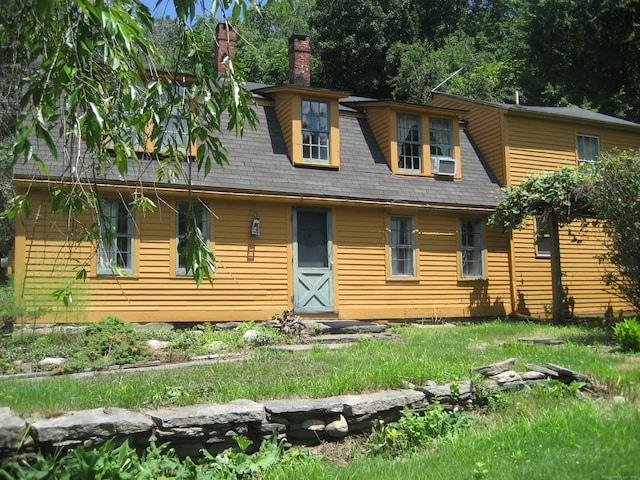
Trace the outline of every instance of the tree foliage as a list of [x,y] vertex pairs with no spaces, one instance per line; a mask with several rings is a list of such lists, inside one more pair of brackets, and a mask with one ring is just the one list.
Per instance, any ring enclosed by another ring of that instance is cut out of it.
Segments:
[[540,216],[550,238],[551,248],[551,267],[553,306],[553,318],[557,323],[565,317],[563,305],[564,293],[562,278],[559,238],[559,227],[575,220],[587,218],[591,213],[587,195],[591,172],[587,168],[566,167],[560,170],[544,172],[531,175],[518,185],[504,188],[505,197],[499,202],[494,213],[489,217],[488,224],[492,226],[500,226],[506,231],[521,228],[527,219],[534,216]]
[[[95,177],[111,171],[131,180],[132,200],[130,208],[145,211],[155,206],[133,174],[145,162],[157,161],[157,180],[166,182],[173,176],[181,176],[188,186],[193,167],[207,175],[216,164],[221,165],[227,161],[219,133],[229,130],[241,135],[246,124],[254,127],[256,120],[250,93],[243,88],[244,78],[230,58],[226,74],[218,75],[214,60],[213,41],[207,42],[192,28],[196,21],[196,0],[173,0],[180,28],[170,21],[166,23],[181,52],[174,65],[160,62],[152,37],[154,22],[147,7],[139,0],[112,0],[108,2],[89,0],[26,0],[14,3],[12,9],[3,9],[0,18],[0,44],[13,49],[5,56],[20,58],[24,80],[20,87],[20,110],[15,121],[12,162],[34,162],[46,173],[47,156],[64,161],[66,188],[57,187],[51,193],[51,208],[71,219],[70,224],[82,224],[81,235],[67,240],[103,243],[106,234],[100,200],[102,193],[96,185]],[[189,246],[191,272],[198,284],[213,277],[215,257],[194,228],[187,229],[193,236],[179,243]],[[248,14],[253,1],[224,0],[211,3],[218,14],[225,12],[230,22],[237,23]],[[10,216],[29,212],[28,199],[14,199]],[[167,127],[175,116],[186,119],[186,126],[180,123],[178,135],[166,135]],[[184,77],[179,70],[183,65],[190,65],[192,82],[182,89]],[[153,150],[140,156],[134,152],[134,145],[153,145]],[[76,278],[87,278],[87,263],[79,266]],[[93,214],[93,222],[73,220],[86,212]],[[35,139],[46,146],[46,154],[33,147]],[[213,36],[215,25],[204,30]],[[191,143],[198,143],[197,151],[191,152]],[[68,289],[62,289],[65,299],[69,298]],[[269,0],[267,4],[286,3]]]
[[[314,7],[316,0],[299,0],[284,12],[276,6],[267,6],[259,10],[250,11],[241,28],[237,50],[236,61],[242,63],[247,78],[255,82],[260,82],[269,85],[278,85],[287,83],[289,70],[288,39],[295,34],[308,34],[315,40],[315,33],[309,24],[309,18]],[[318,74],[319,64],[318,58],[312,55],[311,64],[311,76],[315,79]]]
[[613,287],[618,294],[632,305],[640,313],[640,151],[618,151],[603,155],[599,163],[598,174],[595,178],[589,197],[600,224],[607,235],[607,251],[601,258],[610,266],[604,277],[606,284]]
[[522,64],[521,83],[530,102],[548,105],[581,105],[610,114],[640,121],[640,78],[637,73],[640,69],[638,26],[640,22],[640,2],[633,0],[546,0],[526,2],[526,7],[521,8],[522,22],[522,41],[515,44],[515,51],[526,61]]
[[587,186],[591,173],[588,169],[572,167],[566,167],[560,170],[537,173],[529,176],[520,184],[502,189],[505,196],[498,204],[495,211],[489,218],[488,225],[501,227],[506,231],[521,228],[526,220],[534,216],[542,216],[545,220],[551,217],[555,217],[560,225],[565,225],[577,219],[581,219],[589,215],[588,190]]

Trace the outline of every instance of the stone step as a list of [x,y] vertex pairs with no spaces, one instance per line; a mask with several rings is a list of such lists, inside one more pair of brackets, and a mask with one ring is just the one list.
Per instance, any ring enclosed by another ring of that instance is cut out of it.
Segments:
[[311,331],[318,330],[323,334],[327,335],[342,334],[373,333],[383,333],[388,327],[388,325],[365,321],[345,320],[308,319],[305,319],[301,322]]

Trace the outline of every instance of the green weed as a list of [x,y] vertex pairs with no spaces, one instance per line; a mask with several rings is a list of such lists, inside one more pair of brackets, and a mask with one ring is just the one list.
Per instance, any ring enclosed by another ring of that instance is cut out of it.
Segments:
[[195,463],[190,457],[182,460],[177,457],[175,451],[166,445],[150,445],[141,455],[126,442],[117,446],[110,440],[97,449],[89,449],[81,446],[65,453],[59,452],[51,456],[47,456],[37,453],[19,461],[12,461],[0,467],[0,472],[5,478],[20,479],[67,480],[79,478],[90,479],[121,479],[154,480],[160,478],[172,478],[201,480],[253,478],[268,471],[280,463],[289,462],[296,458],[304,458],[293,451],[285,450],[282,444],[273,439],[264,441],[257,452],[252,455],[245,453],[251,444],[250,440],[240,436],[235,438],[239,448],[231,448],[220,454],[215,456],[203,449],[203,459]]
[[421,414],[409,408],[405,408],[400,419],[396,422],[388,424],[381,421],[374,429],[365,443],[371,454],[391,457],[414,452],[438,438],[456,434],[467,428],[471,417],[458,409],[448,412],[444,410],[441,406],[437,404]]
[[619,343],[623,350],[633,352],[640,352],[640,324],[635,317],[632,318],[628,318],[618,323],[613,326],[613,332],[615,340]]

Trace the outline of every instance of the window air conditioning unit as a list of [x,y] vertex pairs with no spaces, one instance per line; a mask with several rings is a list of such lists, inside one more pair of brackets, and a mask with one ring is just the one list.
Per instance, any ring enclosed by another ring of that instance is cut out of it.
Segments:
[[436,158],[434,167],[434,173],[438,175],[445,176],[455,176],[457,169],[457,162],[455,159],[445,158]]

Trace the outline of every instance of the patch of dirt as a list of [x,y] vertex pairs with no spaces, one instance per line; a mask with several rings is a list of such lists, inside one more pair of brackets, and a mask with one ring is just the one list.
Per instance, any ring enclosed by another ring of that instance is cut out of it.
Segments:
[[340,466],[345,466],[349,462],[366,453],[366,449],[364,443],[366,437],[362,435],[354,435],[335,442],[323,442],[319,445],[307,448],[312,454],[323,457]]

